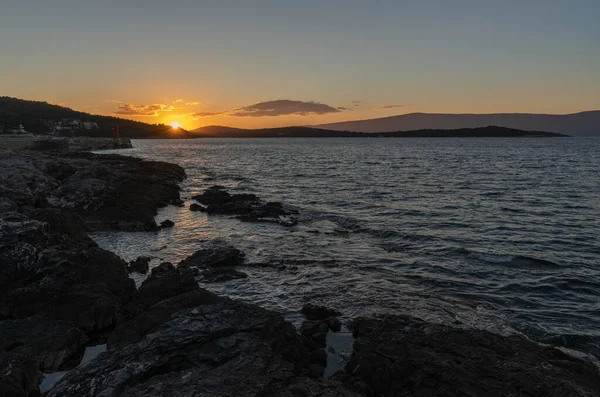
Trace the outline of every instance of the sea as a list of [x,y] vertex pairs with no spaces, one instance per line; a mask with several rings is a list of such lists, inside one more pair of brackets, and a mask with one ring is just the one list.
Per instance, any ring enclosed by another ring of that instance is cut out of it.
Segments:
[[[220,238],[247,253],[246,265],[239,268],[250,277],[221,283],[200,283],[203,288],[280,312],[293,321],[300,321],[298,311],[307,301],[340,309],[345,320],[364,315],[404,314],[456,327],[481,329],[505,335],[520,335],[597,361],[600,357],[600,138],[434,138],[430,139],[372,138],[247,139],[133,140],[134,149],[120,150],[119,154],[175,163],[184,167],[188,177],[181,185],[185,207],[170,206],[159,210],[157,220],[172,219],[176,226],[156,232],[104,232],[91,235],[101,246],[130,261],[142,255],[153,256],[152,267],[163,261],[179,262],[213,238]],[[299,212],[299,225],[289,227],[271,223],[245,223],[228,216],[189,211],[193,196],[218,183],[234,193],[254,193],[266,201],[275,201]],[[144,280],[136,274],[137,285]]]

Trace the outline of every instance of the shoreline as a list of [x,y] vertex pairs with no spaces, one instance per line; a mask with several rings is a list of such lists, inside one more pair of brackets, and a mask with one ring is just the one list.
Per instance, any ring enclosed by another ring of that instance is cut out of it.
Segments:
[[[325,380],[323,376],[331,353],[326,342],[340,331],[339,314],[324,307],[309,306],[302,312],[306,320],[298,331],[278,313],[216,295],[199,287],[195,278],[200,274],[243,278],[235,268],[244,262],[244,254],[224,241],[212,241],[207,245],[199,244],[197,253],[177,264],[160,264],[136,290],[128,273],[134,265],[99,247],[86,234],[98,230],[153,231],[174,225],[157,225],[154,219],[157,209],[168,205],[182,205],[178,187],[186,171],[174,164],[147,161],[118,155],[100,155],[82,152],[59,153],[0,150],[0,261],[1,265],[0,334],[4,351],[0,352],[0,371],[11,375],[0,380],[0,395],[35,395],[42,373],[70,371],[47,395],[52,396],[140,395],[194,395],[198,389],[209,395],[290,395],[324,396],[426,395],[434,392],[441,396],[509,395],[516,392],[542,396],[554,394],[590,396],[600,394],[600,375],[595,365],[517,336],[503,337],[485,331],[467,330],[432,324],[405,315],[354,319],[348,324],[354,335],[354,349],[345,360],[345,371]],[[241,216],[240,221],[269,221],[287,215],[249,195],[237,198],[219,188],[195,200],[217,216]],[[78,366],[86,347],[106,343],[107,351],[83,366]]]

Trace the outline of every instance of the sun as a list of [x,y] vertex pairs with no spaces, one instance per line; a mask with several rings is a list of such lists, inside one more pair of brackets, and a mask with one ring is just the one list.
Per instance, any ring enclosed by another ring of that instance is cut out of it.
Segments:
[[173,122],[169,125],[174,129],[180,129],[182,127],[181,123],[177,122]]

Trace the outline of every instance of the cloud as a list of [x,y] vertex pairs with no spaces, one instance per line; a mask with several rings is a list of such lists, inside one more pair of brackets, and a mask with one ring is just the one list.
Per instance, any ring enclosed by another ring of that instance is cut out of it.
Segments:
[[161,104],[139,105],[130,104],[124,103],[120,103],[117,107],[116,114],[125,115],[148,116],[158,116],[162,112],[171,112],[177,109],[175,106],[171,105]]
[[198,112],[189,114],[189,117],[199,118],[208,117],[219,115],[223,114],[225,112],[218,112],[200,111],[202,112]]
[[145,116],[156,117],[163,113],[167,112],[182,111],[188,106],[195,106],[199,104],[199,102],[189,102],[185,103],[181,98],[169,104],[146,104],[142,105],[130,104],[122,101],[106,100],[109,102],[118,103],[117,108],[114,113],[119,115],[138,116]]
[[269,117],[285,115],[297,115],[301,116],[316,115],[320,115],[332,113],[339,113],[341,110],[325,104],[314,102],[308,102],[289,100],[276,100],[272,101],[262,102],[234,110],[228,113],[230,116],[241,117]]
[[338,110],[344,111],[348,110],[352,110],[351,108],[343,107],[337,107]]
[[378,108],[383,109],[401,108],[406,106],[405,105],[383,105]]

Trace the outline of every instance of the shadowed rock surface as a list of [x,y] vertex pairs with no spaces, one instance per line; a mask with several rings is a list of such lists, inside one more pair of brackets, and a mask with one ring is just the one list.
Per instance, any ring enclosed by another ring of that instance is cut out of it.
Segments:
[[201,268],[210,268],[233,267],[242,265],[245,259],[245,254],[221,239],[214,239],[203,243],[201,248],[193,254],[180,262],[179,266],[183,266]]
[[35,360],[39,365],[38,369],[46,373],[59,371],[70,364],[77,364],[83,355],[83,349],[87,339],[82,331],[71,323],[59,321],[54,321],[43,318],[34,317],[25,319],[0,321],[0,347],[5,351],[18,354]]
[[150,257],[142,256],[140,257],[139,257],[135,260],[130,262],[127,268],[129,272],[136,272],[142,274],[146,274],[149,270],[149,263],[151,259]]
[[323,306],[316,305],[311,303],[307,303],[302,307],[301,312],[307,320],[325,320],[331,317],[337,317],[341,315],[339,311]]
[[38,395],[39,390],[38,385],[41,381],[43,375],[39,372],[37,363],[32,359],[22,355],[0,351],[0,372],[2,376],[0,376],[0,395],[3,397],[28,397]]
[[230,194],[221,186],[216,185],[211,187],[199,195],[194,196],[193,198],[207,207],[196,206],[189,208],[193,211],[201,211],[211,214],[236,215],[236,218],[248,222],[266,222],[277,223],[286,226],[292,226],[298,224],[297,214],[296,212],[285,210],[281,203],[270,202],[264,203],[260,198],[253,194]]
[[185,175],[180,166],[111,155],[103,156],[86,153],[67,154],[11,151],[0,150],[0,346],[0,372],[3,376],[0,382],[0,395],[36,395],[40,370],[49,372],[71,368],[80,362],[85,342],[104,338],[125,316],[124,308],[135,292],[135,284],[128,276],[125,261],[100,247],[85,234],[91,230],[157,230],[154,215],[157,209],[179,198],[178,183]]
[[352,357],[345,370],[346,374],[340,377],[350,389],[363,392],[369,396],[437,396],[441,397],[510,396],[581,396],[590,397],[600,395],[600,375],[596,366],[572,357],[552,347],[545,347],[516,336],[504,337],[486,331],[457,329],[428,323],[410,317],[400,316],[388,316],[382,319],[358,318],[351,323],[355,339]]
[[[339,383],[322,379],[326,356],[315,344],[299,335],[291,324],[284,321],[281,315],[256,306],[217,296],[196,286],[189,289],[180,282],[180,289],[165,288],[170,292],[161,301],[154,303],[140,297],[139,301],[146,304],[145,309],[118,326],[109,341],[107,353],[67,374],[51,391],[49,396],[206,396],[356,396]],[[144,287],[156,292],[167,286],[165,277],[184,279],[188,277],[178,269],[165,265],[163,269],[152,274],[139,290],[142,295]]]

